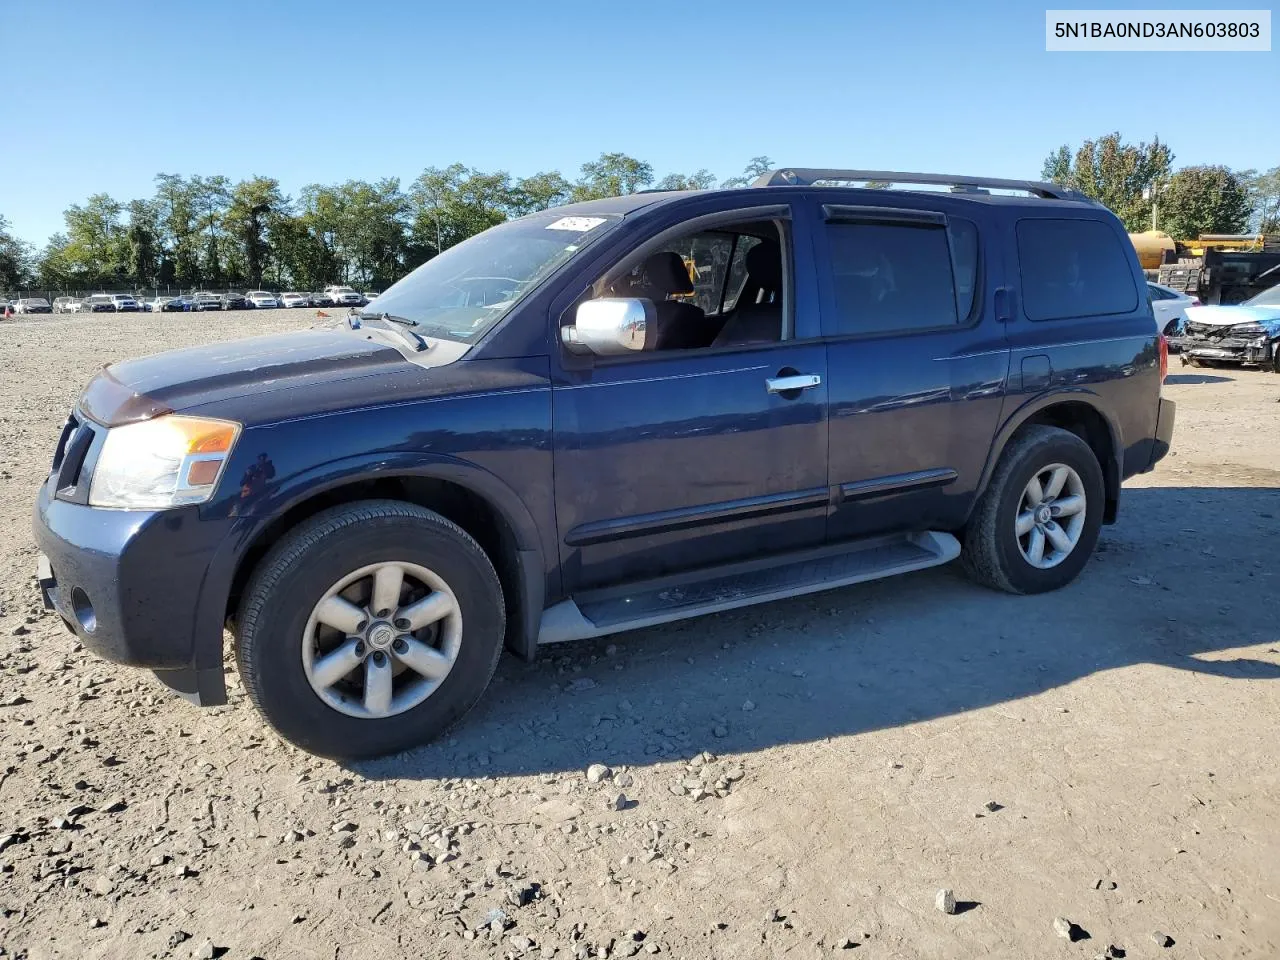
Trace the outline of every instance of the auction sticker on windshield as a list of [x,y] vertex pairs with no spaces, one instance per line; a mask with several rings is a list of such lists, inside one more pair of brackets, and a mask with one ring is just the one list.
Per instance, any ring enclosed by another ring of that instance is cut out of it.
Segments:
[[606,222],[606,218],[594,217],[570,217],[560,218],[547,225],[546,229],[579,232],[586,232]]

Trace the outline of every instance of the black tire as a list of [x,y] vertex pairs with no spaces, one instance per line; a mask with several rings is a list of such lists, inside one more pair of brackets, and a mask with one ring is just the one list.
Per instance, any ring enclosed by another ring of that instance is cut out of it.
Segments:
[[[1041,424],[1022,427],[1007,446],[962,535],[961,564],[970,578],[985,586],[1016,594],[1033,594],[1057,589],[1077,578],[1096,546],[1104,510],[1105,488],[1102,469],[1092,449],[1080,437],[1066,430]],[[1085,520],[1078,542],[1068,555],[1056,565],[1045,570],[1034,566],[1022,555],[1014,524],[1026,487],[1036,473],[1057,462],[1073,468],[1083,483],[1086,501]]]
[[[438,737],[473,706],[490,682],[503,646],[505,615],[503,593],[492,563],[476,542],[456,524],[425,508],[400,501],[368,500],[324,510],[288,533],[265,556],[254,571],[241,601],[237,618],[236,658],[251,703],[281,736],[306,751],[337,759],[367,758],[402,751]],[[379,719],[351,717],[327,705],[310,686],[302,661],[302,638],[313,607],[330,587],[361,566],[390,561],[414,563],[436,572],[456,595],[462,616],[463,634],[456,661],[438,688],[419,704],[402,713]]]

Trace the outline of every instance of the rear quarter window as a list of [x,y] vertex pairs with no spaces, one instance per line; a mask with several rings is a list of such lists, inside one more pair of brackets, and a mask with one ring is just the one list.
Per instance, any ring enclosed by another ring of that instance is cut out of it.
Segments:
[[1127,313],[1138,307],[1138,295],[1127,254],[1115,231],[1103,221],[1082,219],[1022,219],[1016,228],[1024,313],[1032,320],[1048,320]]

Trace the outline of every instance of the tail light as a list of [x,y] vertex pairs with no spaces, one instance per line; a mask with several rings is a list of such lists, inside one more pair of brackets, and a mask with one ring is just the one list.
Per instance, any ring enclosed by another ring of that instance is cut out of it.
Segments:
[[1162,332],[1159,336],[1159,359],[1160,381],[1163,384],[1168,374],[1169,360],[1169,343],[1167,338]]

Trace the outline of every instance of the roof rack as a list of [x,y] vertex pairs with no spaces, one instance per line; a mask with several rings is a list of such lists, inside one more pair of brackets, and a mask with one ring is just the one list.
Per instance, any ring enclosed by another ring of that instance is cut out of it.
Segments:
[[823,181],[877,182],[922,185],[952,186],[958,192],[980,192],[992,188],[1024,191],[1034,196],[1044,199],[1093,201],[1078,191],[1052,183],[1026,180],[973,177],[957,175],[864,170],[812,168],[782,168],[762,174],[752,183],[751,187],[786,186],[810,186]]

